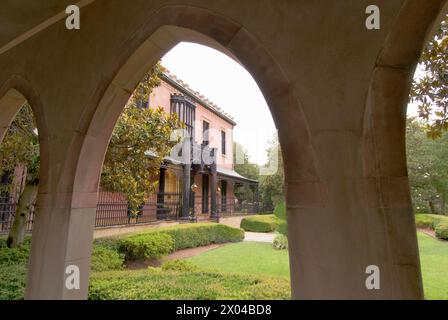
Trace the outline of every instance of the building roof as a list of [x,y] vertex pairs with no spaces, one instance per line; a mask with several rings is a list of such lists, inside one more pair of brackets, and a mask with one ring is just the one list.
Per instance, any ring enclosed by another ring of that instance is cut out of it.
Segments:
[[225,176],[233,179],[238,181],[239,182],[256,184],[255,183],[259,184],[257,180],[253,180],[245,177],[233,170],[220,167],[218,167],[217,170],[218,175]]
[[178,78],[167,70],[161,75],[161,79],[166,82],[173,86],[178,90],[189,97],[197,102],[201,105],[221,118],[236,127],[236,123],[232,116],[231,116],[225,112],[215,104],[198,92],[191,89],[187,83]]

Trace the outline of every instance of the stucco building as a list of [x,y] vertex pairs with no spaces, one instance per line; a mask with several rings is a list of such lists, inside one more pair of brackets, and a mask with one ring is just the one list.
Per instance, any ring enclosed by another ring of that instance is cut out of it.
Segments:
[[[168,210],[178,199],[182,201],[178,214],[182,219],[193,216],[218,218],[219,215],[237,212],[256,212],[258,204],[257,197],[257,182],[240,175],[234,169],[233,129],[236,125],[235,121],[215,104],[196,91],[192,90],[189,86],[172,74],[165,72],[161,77],[161,84],[152,91],[146,106],[152,108],[162,107],[166,113],[176,113],[185,126],[184,133],[189,139],[190,145],[185,146],[180,152],[174,147],[170,157],[167,157],[160,171],[159,190],[157,197],[158,216],[163,219],[165,203],[169,203]],[[253,186],[254,195],[253,199],[237,199],[234,194],[235,185],[248,184]],[[191,155],[186,157],[181,154],[185,151]]]

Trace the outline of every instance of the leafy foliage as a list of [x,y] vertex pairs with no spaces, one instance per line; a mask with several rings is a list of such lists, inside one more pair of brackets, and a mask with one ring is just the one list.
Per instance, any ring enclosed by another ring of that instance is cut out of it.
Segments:
[[238,242],[244,240],[244,231],[240,229],[220,224],[204,223],[199,223],[197,224],[186,224],[173,227],[169,227],[159,231],[170,235],[174,241],[174,250],[178,250],[210,245],[211,244],[216,244],[232,242]]
[[240,229],[220,224],[206,223],[199,223],[197,224],[185,224],[167,227],[159,228],[133,235],[128,235],[115,238],[96,240],[95,243],[110,248],[118,248],[118,250],[126,255],[126,259],[130,260],[151,259],[159,258],[174,251],[190,248],[194,248],[207,245],[242,241],[244,238],[244,231]]
[[163,271],[170,271],[189,272],[198,271],[198,267],[186,260],[172,260],[165,262],[161,267]]
[[256,216],[246,217],[241,220],[241,224],[240,226],[243,230],[251,232],[255,232],[266,233],[273,232],[276,228],[275,218],[274,215],[258,215]]
[[198,271],[192,272],[162,271],[158,268],[151,268],[147,270],[135,271],[120,271],[96,273],[92,275],[89,290],[89,300],[96,300],[213,300],[220,299],[233,300],[238,299],[245,300],[290,299],[289,282],[285,279],[272,278],[263,276],[257,276],[223,273],[215,271]]
[[123,193],[127,198],[131,211],[136,215],[141,205],[147,201],[150,194],[156,190],[158,173],[164,157],[168,155],[170,151],[177,141],[170,141],[171,134],[180,124],[175,114],[167,115],[161,108],[155,109],[141,109],[133,105],[126,106],[115,127],[112,136],[105,159],[101,179],[101,185],[104,190]]
[[274,174],[260,176],[260,193],[264,206],[274,206],[284,200],[284,182],[285,178],[284,173],[283,160],[280,146],[277,137],[271,141],[271,146],[267,149],[268,157],[268,167],[272,166],[277,165],[277,169]]
[[[11,175],[14,171],[16,167],[22,165],[27,167],[27,183],[38,184],[39,164],[39,143],[36,126],[31,107],[26,103],[19,111],[7,132],[0,146],[0,157],[1,161],[0,168],[0,177],[4,175]],[[3,185],[0,185],[0,191],[7,192],[12,192],[12,183]]]
[[119,270],[123,269],[124,260],[124,256],[119,253],[115,250],[106,247],[95,245],[93,249],[91,261],[91,271],[100,271]]
[[437,215],[425,214],[417,214],[415,217],[417,227],[422,228],[426,228],[434,230],[436,237],[442,240],[448,240],[448,216]]
[[277,224],[276,231],[283,235],[287,236],[287,229],[286,210],[286,206],[285,201],[281,201],[283,202],[278,203],[275,208],[274,211],[274,215],[277,217],[276,222]]
[[[234,149],[233,156],[234,154],[234,170],[241,175],[247,178],[254,180],[259,180],[259,166],[256,164],[250,162],[247,150],[239,143],[235,142],[233,147]],[[235,185],[234,190],[234,194],[236,198],[239,202],[243,203],[249,199],[253,199],[254,195],[254,188],[248,185],[245,184],[241,185]]]
[[152,109],[146,107],[146,103],[153,88],[160,84],[160,73],[164,70],[158,63],[144,78],[139,84],[118,120],[113,132],[105,158],[101,178],[101,185],[104,190],[124,194],[127,198],[131,214],[137,215],[142,205],[148,200],[150,194],[156,191],[159,170],[164,158],[179,140],[171,139],[174,130],[183,127],[176,114],[166,114],[162,108]]
[[442,23],[439,29],[422,54],[419,67],[424,71],[423,76],[415,80],[412,86],[411,95],[411,101],[417,103],[419,108],[419,117],[426,122],[426,127],[427,135],[432,138],[440,138],[443,132],[448,130],[448,30],[448,17]]
[[174,248],[174,243],[172,238],[170,235],[162,233],[149,233],[147,234],[141,234],[133,236],[128,237],[120,241],[120,249],[126,256],[126,260],[135,260],[156,259],[168,254],[172,252]]
[[274,238],[273,244],[273,248],[279,250],[284,250],[288,249],[288,240],[286,236],[282,234],[280,234]]
[[445,213],[446,211],[445,205],[448,195],[448,133],[442,134],[441,138],[437,140],[428,139],[425,135],[425,127],[421,122],[414,119],[408,119],[407,130],[407,152],[409,179],[412,197],[416,212]]

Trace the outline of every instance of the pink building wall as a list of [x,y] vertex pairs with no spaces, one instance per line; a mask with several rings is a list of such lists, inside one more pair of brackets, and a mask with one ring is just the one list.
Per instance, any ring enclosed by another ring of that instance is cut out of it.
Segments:
[[[210,123],[209,138],[209,143],[210,147],[218,149],[217,166],[228,169],[233,169],[233,124],[224,119],[197,102],[195,102],[196,109],[195,138],[195,142],[200,144],[203,142],[202,125],[203,121]],[[149,99],[149,107],[154,108],[161,107],[169,114],[170,112],[171,94],[183,94],[169,84],[162,80],[161,86],[154,88]],[[221,131],[226,131],[226,155],[222,155],[221,144]]]

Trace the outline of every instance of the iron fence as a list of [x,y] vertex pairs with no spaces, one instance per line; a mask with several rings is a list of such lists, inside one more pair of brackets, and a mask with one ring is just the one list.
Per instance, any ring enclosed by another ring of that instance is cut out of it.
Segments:
[[[118,193],[100,192],[98,196],[98,202],[96,210],[95,228],[102,228],[116,226],[132,225],[152,223],[160,220],[175,221],[180,218],[182,210],[182,197],[181,193],[158,193],[151,195],[146,204],[142,206],[136,215],[132,214],[127,201],[124,195]],[[255,202],[245,202],[237,203],[232,199],[228,200],[223,204],[221,197],[217,197],[217,213],[222,217],[238,215],[245,215],[256,214],[260,212],[272,212],[274,208],[264,207],[259,203]],[[0,197],[0,233],[5,233],[9,231],[13,223],[17,205],[10,198],[4,197]],[[201,196],[196,196],[192,198],[190,206],[190,215],[197,217],[198,220],[208,220],[211,212],[211,196],[208,200],[208,207],[204,208],[204,204]],[[34,219],[34,205],[26,224],[26,231],[31,232]]]
[[180,214],[181,194],[177,193],[159,193],[151,195],[147,203],[141,206],[137,214],[132,213],[130,209],[127,201],[124,195],[118,193],[100,192],[99,195],[96,213],[95,227],[107,227],[121,225],[139,224],[150,223],[160,220],[177,220]]
[[[7,197],[0,197],[0,233],[7,233],[11,229],[14,219],[16,212],[17,205],[11,198]],[[32,230],[35,209],[34,204],[31,209],[30,213],[26,222],[26,231],[29,232]]]

